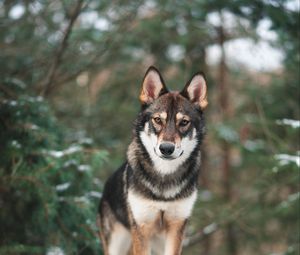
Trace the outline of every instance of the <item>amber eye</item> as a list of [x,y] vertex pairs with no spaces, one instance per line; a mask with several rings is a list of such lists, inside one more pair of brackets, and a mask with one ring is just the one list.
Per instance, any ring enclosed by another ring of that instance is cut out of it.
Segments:
[[162,121],[160,117],[154,117],[153,119],[155,123],[161,125],[162,123]]
[[179,124],[181,127],[185,127],[186,126],[190,123],[190,121],[186,119],[182,119],[184,120],[181,120]]

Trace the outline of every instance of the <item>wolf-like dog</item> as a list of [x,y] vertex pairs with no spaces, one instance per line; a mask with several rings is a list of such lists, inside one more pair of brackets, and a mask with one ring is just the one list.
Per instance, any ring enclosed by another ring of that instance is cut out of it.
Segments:
[[159,71],[154,67],[150,67],[145,74],[139,99],[142,106],[134,125],[133,139],[127,150],[127,160],[106,182],[99,208],[97,223],[100,230],[100,237],[105,255],[125,255],[129,253],[136,255],[162,254],[167,255],[179,255],[181,252],[185,226],[197,197],[197,181],[200,169],[201,154],[200,149],[205,130],[203,112],[207,105],[207,89],[204,75],[200,72],[195,74],[187,83],[181,92],[169,92]]

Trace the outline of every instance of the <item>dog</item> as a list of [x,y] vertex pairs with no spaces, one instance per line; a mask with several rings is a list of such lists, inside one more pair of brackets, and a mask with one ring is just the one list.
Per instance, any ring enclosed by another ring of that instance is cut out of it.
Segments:
[[127,160],[107,181],[104,187],[103,194],[100,202],[97,223],[100,230],[100,237],[105,255],[124,255],[122,254],[145,255],[154,254],[177,255],[181,254],[184,231],[187,221],[190,216],[197,197],[197,181],[200,169],[201,154],[200,148],[205,132],[204,116],[203,112],[207,105],[207,90],[205,77],[202,72],[196,73],[187,83],[181,92],[169,92],[160,73],[155,67],[151,66],[145,74],[140,95],[141,109],[134,124],[133,137],[127,151]]

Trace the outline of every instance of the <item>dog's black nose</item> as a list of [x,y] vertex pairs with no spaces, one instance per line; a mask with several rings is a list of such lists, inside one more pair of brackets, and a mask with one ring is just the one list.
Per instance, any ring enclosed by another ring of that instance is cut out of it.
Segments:
[[159,149],[163,155],[168,156],[169,156],[173,153],[175,149],[175,145],[173,143],[165,142],[166,143],[162,143],[159,147]]

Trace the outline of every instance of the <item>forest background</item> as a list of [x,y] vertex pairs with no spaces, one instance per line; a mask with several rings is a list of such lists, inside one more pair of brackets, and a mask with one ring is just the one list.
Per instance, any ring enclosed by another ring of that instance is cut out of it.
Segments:
[[0,254],[101,254],[102,250],[98,239],[95,223],[97,208],[105,180],[124,160],[126,148],[131,138],[132,124],[140,107],[138,100],[142,78],[149,65],[154,65],[160,69],[168,85],[173,89],[181,89],[192,74],[199,70],[205,71],[208,81],[209,106],[206,112],[207,133],[203,148],[203,161],[200,179],[200,190],[195,209],[186,232],[183,254],[240,255],[256,254],[273,255],[299,254],[299,63],[299,1],[285,0],[215,0],[175,1],[146,0],[142,1],[52,0],[21,1],[2,0],[0,7]]

